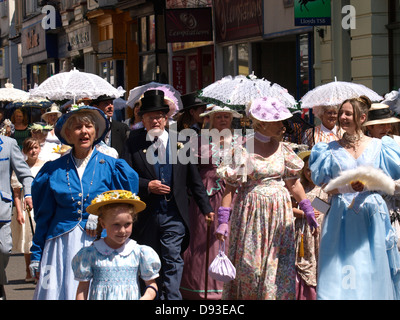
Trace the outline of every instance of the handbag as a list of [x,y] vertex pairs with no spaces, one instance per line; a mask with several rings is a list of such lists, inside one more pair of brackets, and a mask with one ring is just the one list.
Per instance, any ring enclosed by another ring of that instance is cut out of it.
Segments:
[[215,280],[224,282],[228,282],[236,278],[236,269],[232,263],[229,259],[225,254],[225,241],[219,241],[219,253],[212,262],[209,267],[208,272],[211,277]]

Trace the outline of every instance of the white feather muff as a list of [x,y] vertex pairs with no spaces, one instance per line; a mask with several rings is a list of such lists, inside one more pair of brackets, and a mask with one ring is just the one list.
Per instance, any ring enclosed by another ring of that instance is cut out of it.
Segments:
[[359,181],[363,183],[368,190],[373,191],[381,191],[389,195],[393,195],[395,190],[395,181],[391,177],[386,174],[380,169],[375,168],[371,166],[361,166],[353,169],[342,171],[338,177],[332,180],[325,186],[324,191],[328,192],[333,190],[344,186],[353,182]]

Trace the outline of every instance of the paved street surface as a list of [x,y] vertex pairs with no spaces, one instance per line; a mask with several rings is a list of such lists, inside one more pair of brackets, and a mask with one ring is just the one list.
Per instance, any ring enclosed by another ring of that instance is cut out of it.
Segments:
[[32,300],[35,288],[35,283],[25,283],[25,276],[26,274],[25,269],[25,262],[23,254],[12,254],[10,258],[9,263],[6,269],[8,283],[5,287],[6,295],[7,300]]

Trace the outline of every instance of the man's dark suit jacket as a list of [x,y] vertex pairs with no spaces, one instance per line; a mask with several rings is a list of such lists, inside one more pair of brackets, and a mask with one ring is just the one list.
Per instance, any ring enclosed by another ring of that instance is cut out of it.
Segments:
[[[143,128],[131,131],[130,135],[127,141],[125,159],[139,175],[139,196],[147,205],[146,210],[138,214],[138,221],[134,223],[132,235],[135,240],[140,244],[145,235],[143,233],[154,230],[154,222],[150,215],[157,200],[160,196],[148,192],[148,183],[152,180],[160,180],[157,176],[153,165],[149,164],[146,159],[146,151],[152,143],[146,140],[147,131]],[[206,214],[213,211],[205,188],[203,184],[196,164],[180,164],[178,160],[176,164],[172,164],[172,184],[171,189],[179,212],[186,226],[186,235],[182,245],[182,252],[187,248],[189,241],[189,200],[188,189],[189,189],[202,213]]]
[[111,147],[113,147],[118,152],[119,156],[119,158],[124,158],[125,145],[127,138],[127,137],[129,130],[129,126],[125,123],[114,120],[112,120],[111,123]]

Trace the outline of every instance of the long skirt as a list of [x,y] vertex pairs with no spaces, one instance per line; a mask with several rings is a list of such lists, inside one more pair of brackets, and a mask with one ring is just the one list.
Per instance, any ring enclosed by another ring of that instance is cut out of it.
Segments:
[[228,257],[236,268],[236,278],[224,285],[222,300],[295,300],[296,275],[295,266],[295,251],[293,213],[290,196],[287,189],[274,181],[270,181],[260,185],[256,182],[250,183],[240,188],[235,200],[234,207],[231,217],[231,227]]
[[78,224],[74,229],[58,237],[47,240],[44,247],[43,254],[40,265],[40,276],[35,291],[33,299],[36,300],[75,300],[77,289],[79,282],[74,279],[74,275],[71,263],[74,256],[81,248],[92,245],[94,238],[89,236]]
[[[219,243],[215,235],[218,225],[217,216],[211,224],[209,236],[209,261],[207,266],[206,263],[207,231],[207,226],[204,215],[200,211],[192,197],[190,205],[190,210],[191,214],[190,219],[190,243],[183,255],[184,261],[184,269],[180,289],[183,299],[194,300],[205,299],[205,286],[206,270],[218,254],[219,250]],[[210,276],[208,276],[207,287],[207,300],[220,300],[222,295],[223,286],[223,282],[215,280]],[[210,203],[216,213],[220,204],[223,192],[220,192],[210,197]]]

